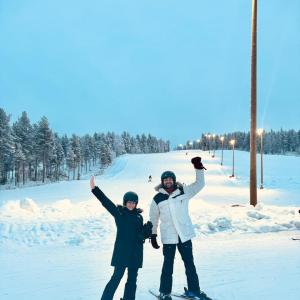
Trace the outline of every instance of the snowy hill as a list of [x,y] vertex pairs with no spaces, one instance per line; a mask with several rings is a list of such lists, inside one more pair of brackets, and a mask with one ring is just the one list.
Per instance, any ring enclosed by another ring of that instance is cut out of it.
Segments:
[[[255,208],[248,205],[248,153],[236,151],[236,178],[230,180],[231,169],[230,165],[231,151],[226,151],[224,155],[225,166],[221,167],[219,163],[219,152],[214,159],[207,152],[191,151],[186,155],[184,150],[170,153],[122,156],[116,159],[111,167],[107,169],[103,175],[96,177],[96,183],[115,203],[120,203],[124,193],[129,190],[137,192],[141,199],[139,204],[144,210],[144,218],[147,219],[150,202],[154,194],[154,187],[160,180],[160,174],[167,169],[175,171],[179,181],[186,184],[194,181],[194,171],[190,161],[193,156],[200,155],[207,167],[206,176],[206,188],[190,202],[190,212],[198,235],[194,241],[195,255],[200,272],[200,280],[210,295],[225,299],[253,299],[253,292],[246,282],[249,281],[258,288],[254,293],[256,299],[282,299],[285,290],[273,285],[276,280],[285,282],[289,286],[290,298],[284,299],[295,299],[299,290],[292,285],[300,279],[300,260],[298,254],[299,242],[290,240],[292,236],[299,235],[300,219],[298,211],[300,204],[300,190],[299,157],[265,156],[265,189],[258,192],[260,204]],[[114,241],[115,229],[113,220],[90,192],[88,179],[13,190],[1,191],[0,198],[0,259],[1,269],[0,298],[5,300],[18,299],[44,299],[97,299],[112,270],[109,266],[112,247]],[[146,242],[145,249],[145,266],[140,273],[137,299],[152,299],[147,293],[147,288],[158,285],[159,277],[152,274],[159,274],[162,260],[161,252],[153,250]],[[177,266],[175,286],[182,290],[185,281],[181,266]],[[259,280],[254,266],[244,266],[247,261],[253,264],[260,263],[263,274]],[[250,267],[251,271],[246,275],[242,270]],[[151,173],[154,182],[148,183],[148,177]],[[80,274],[84,274],[85,281],[78,284],[81,278]],[[16,282],[21,284],[21,288],[13,289]],[[289,264],[289,268],[282,267],[284,261]],[[60,276],[56,275],[56,269],[61,270]],[[276,273],[276,267],[284,272]],[[121,288],[117,295],[123,294]],[[47,278],[42,278],[47,272]],[[76,289],[70,288],[75,284]],[[231,206],[238,203],[238,207]]]

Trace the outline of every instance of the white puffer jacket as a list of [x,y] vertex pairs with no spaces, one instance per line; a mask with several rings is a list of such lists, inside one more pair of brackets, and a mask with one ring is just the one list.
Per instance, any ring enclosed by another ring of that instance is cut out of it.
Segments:
[[170,194],[160,185],[156,188],[158,192],[152,200],[150,210],[150,220],[153,225],[152,233],[157,235],[157,229],[159,220],[160,218],[160,226],[161,240],[163,244],[176,244],[179,242],[178,237],[179,236],[182,243],[191,239],[195,236],[193,225],[190,218],[188,209],[189,201],[192,198],[205,186],[204,174],[204,170],[196,170],[196,181],[190,185],[184,186],[177,184],[177,189]]

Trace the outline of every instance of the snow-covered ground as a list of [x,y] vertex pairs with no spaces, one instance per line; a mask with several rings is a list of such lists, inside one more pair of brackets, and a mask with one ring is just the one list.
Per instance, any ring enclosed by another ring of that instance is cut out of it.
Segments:
[[[199,274],[201,286],[208,294],[221,300],[232,299],[244,300],[251,299],[298,299],[300,292],[300,242],[290,238],[300,235],[300,176],[300,157],[272,155],[265,155],[265,190],[258,190],[259,204],[254,208],[248,205],[248,181],[249,153],[236,151],[236,178],[230,180],[231,168],[231,151],[224,151],[224,166],[220,167],[220,153],[216,151],[216,157],[212,158],[207,152],[191,151],[186,156],[184,150],[162,154],[128,155],[117,158],[104,174],[96,177],[96,182],[113,201],[120,203],[124,193],[129,190],[136,191],[140,197],[139,207],[144,208],[144,216],[147,220],[149,204],[155,192],[153,188],[159,182],[162,171],[169,169],[175,171],[179,181],[187,184],[194,180],[194,172],[190,160],[196,154],[202,156],[207,169],[205,189],[190,202],[190,211],[198,235],[194,242],[195,259]],[[0,300],[21,299],[64,299],[68,300],[85,299],[99,299],[101,292],[111,273],[110,260],[115,234],[114,223],[112,219],[90,192],[88,180],[80,180],[12,190],[0,190]],[[147,242],[145,246],[144,268],[140,271],[137,295],[137,299],[153,299],[147,292],[148,288],[158,287],[162,258],[161,250],[153,250]],[[183,267],[178,256],[175,264],[174,289],[181,290],[185,284],[185,277]],[[121,284],[115,298],[122,296],[123,284]],[[153,183],[148,183],[148,177],[151,173],[153,179]]]

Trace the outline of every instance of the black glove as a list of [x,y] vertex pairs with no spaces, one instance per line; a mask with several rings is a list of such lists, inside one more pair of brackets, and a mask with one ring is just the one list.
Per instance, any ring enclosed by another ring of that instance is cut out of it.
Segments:
[[193,157],[191,161],[195,168],[196,169],[203,169],[207,170],[206,169],[203,165],[201,161],[201,157]]
[[152,232],[152,228],[153,226],[151,222],[149,220],[147,223],[143,225],[143,227],[138,236],[139,238],[139,240],[143,241],[151,236]]
[[159,249],[160,247],[157,242],[157,234],[152,234],[150,238],[151,240],[152,247],[155,249]]
[[153,226],[151,222],[149,220],[147,223],[143,225],[143,234],[145,239],[149,238],[151,236],[152,232],[152,228]]

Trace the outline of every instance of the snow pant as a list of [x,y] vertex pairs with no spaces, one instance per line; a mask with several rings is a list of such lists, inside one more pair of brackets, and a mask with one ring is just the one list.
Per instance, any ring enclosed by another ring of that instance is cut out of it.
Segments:
[[[107,284],[102,295],[101,300],[112,300],[116,290],[125,272],[126,267],[115,267],[114,272],[110,280]],[[128,276],[127,281],[125,285],[125,287],[123,299],[126,300],[135,300],[136,286],[137,288],[136,281],[137,283],[138,268],[134,268],[128,267]]]
[[179,244],[163,244],[163,251],[164,259],[160,283],[160,292],[168,294],[172,292],[172,281],[173,269],[176,247],[177,246],[179,252],[184,263],[187,280],[188,290],[194,292],[199,292],[200,290],[199,281],[198,277],[194,263],[192,248],[192,244],[191,239],[183,243],[179,240]]

